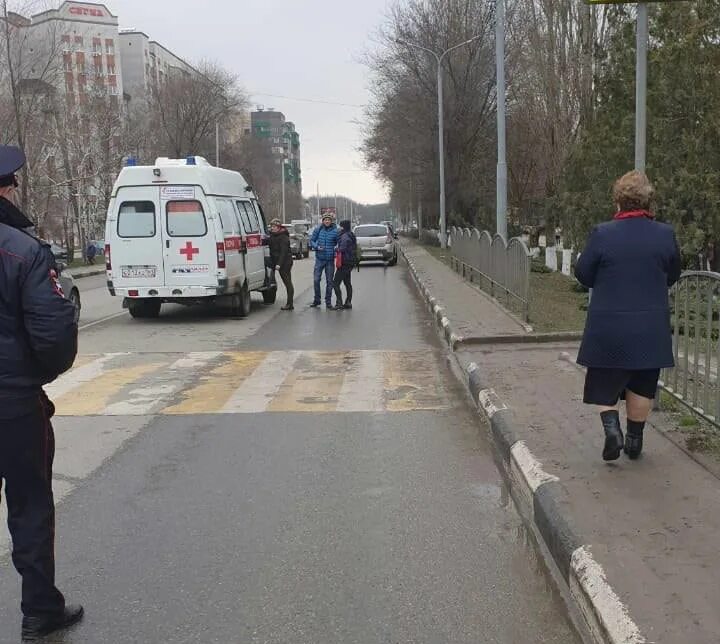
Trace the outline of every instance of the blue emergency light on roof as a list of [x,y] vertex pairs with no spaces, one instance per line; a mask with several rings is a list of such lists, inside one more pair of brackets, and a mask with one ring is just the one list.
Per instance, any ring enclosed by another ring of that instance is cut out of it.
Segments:
[[133,157],[128,157],[126,161],[126,167],[133,167],[137,166],[137,159]]
[[186,160],[186,164],[190,166],[194,166],[198,164],[197,163],[195,156],[188,156]]

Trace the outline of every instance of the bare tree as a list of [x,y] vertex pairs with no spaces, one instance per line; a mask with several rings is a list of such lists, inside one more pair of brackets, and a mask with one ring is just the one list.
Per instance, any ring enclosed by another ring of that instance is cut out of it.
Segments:
[[205,61],[199,65],[199,74],[177,71],[164,80],[157,83],[153,89],[153,104],[155,115],[163,135],[163,146],[167,153],[177,157],[201,153],[208,157],[214,149],[214,137],[216,124],[223,124],[247,106],[247,99],[243,91],[239,88],[236,77],[218,64]]

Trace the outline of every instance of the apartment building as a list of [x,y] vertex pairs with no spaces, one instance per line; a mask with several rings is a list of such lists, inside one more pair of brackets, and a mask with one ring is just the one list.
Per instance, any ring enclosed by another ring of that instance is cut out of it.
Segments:
[[294,123],[287,121],[283,112],[259,108],[251,113],[251,123],[250,134],[257,139],[265,142],[265,153],[273,158],[278,166],[285,158],[285,179],[287,183],[296,185],[302,191],[300,153],[300,138]]
[[191,75],[197,72],[191,65],[156,41],[151,40],[146,33],[133,29],[120,30],[119,36],[120,46],[120,57],[125,89],[130,100],[145,97],[155,83],[160,83],[174,74],[180,74]]
[[28,19],[18,15],[16,25],[27,30],[27,39],[32,57],[32,66],[25,72],[28,79],[40,79],[53,86],[71,102],[84,103],[89,95],[108,95],[119,102],[123,94],[123,84],[122,71],[118,56],[119,48],[118,19],[104,4],[65,1],[58,9],[53,9],[34,15]]

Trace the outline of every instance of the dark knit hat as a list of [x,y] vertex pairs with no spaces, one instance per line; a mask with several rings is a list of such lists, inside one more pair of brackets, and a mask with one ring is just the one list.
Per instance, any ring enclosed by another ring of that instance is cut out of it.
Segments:
[[339,225],[342,229],[346,231],[350,231],[351,229],[351,222],[348,220],[344,220],[339,222]]

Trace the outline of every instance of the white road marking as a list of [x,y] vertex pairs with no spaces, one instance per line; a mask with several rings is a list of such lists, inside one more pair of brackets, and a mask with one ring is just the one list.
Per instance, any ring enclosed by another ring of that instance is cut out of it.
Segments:
[[352,367],[346,372],[337,405],[337,412],[376,412],[383,411],[384,371],[383,351],[354,351],[350,354],[353,359]]
[[221,411],[221,413],[264,413],[272,400],[276,396],[285,380],[292,370],[301,354],[301,351],[272,351],[265,359],[242,384],[233,394]]
[[87,329],[122,316],[127,316],[127,311],[123,311],[102,318],[86,324],[79,326],[78,329],[80,331]]
[[580,546],[573,554],[571,559],[570,592],[583,613],[586,621],[590,628],[595,641],[607,641],[619,644],[645,644],[647,641],[631,618],[627,608],[613,590],[607,580],[603,569],[594,559],[586,546]]
[[168,405],[173,395],[185,387],[185,379],[176,373],[180,371],[199,371],[213,360],[222,355],[220,351],[210,352],[193,352],[171,364],[164,373],[170,373],[173,378],[172,382],[146,386],[130,391],[125,400],[110,404],[103,410],[102,415],[119,416],[129,416],[148,415]]
[[58,398],[74,390],[84,384],[93,380],[101,375],[105,370],[106,364],[118,356],[129,355],[126,353],[108,353],[81,367],[74,369],[58,378],[58,379],[44,388],[47,395],[52,399]]

